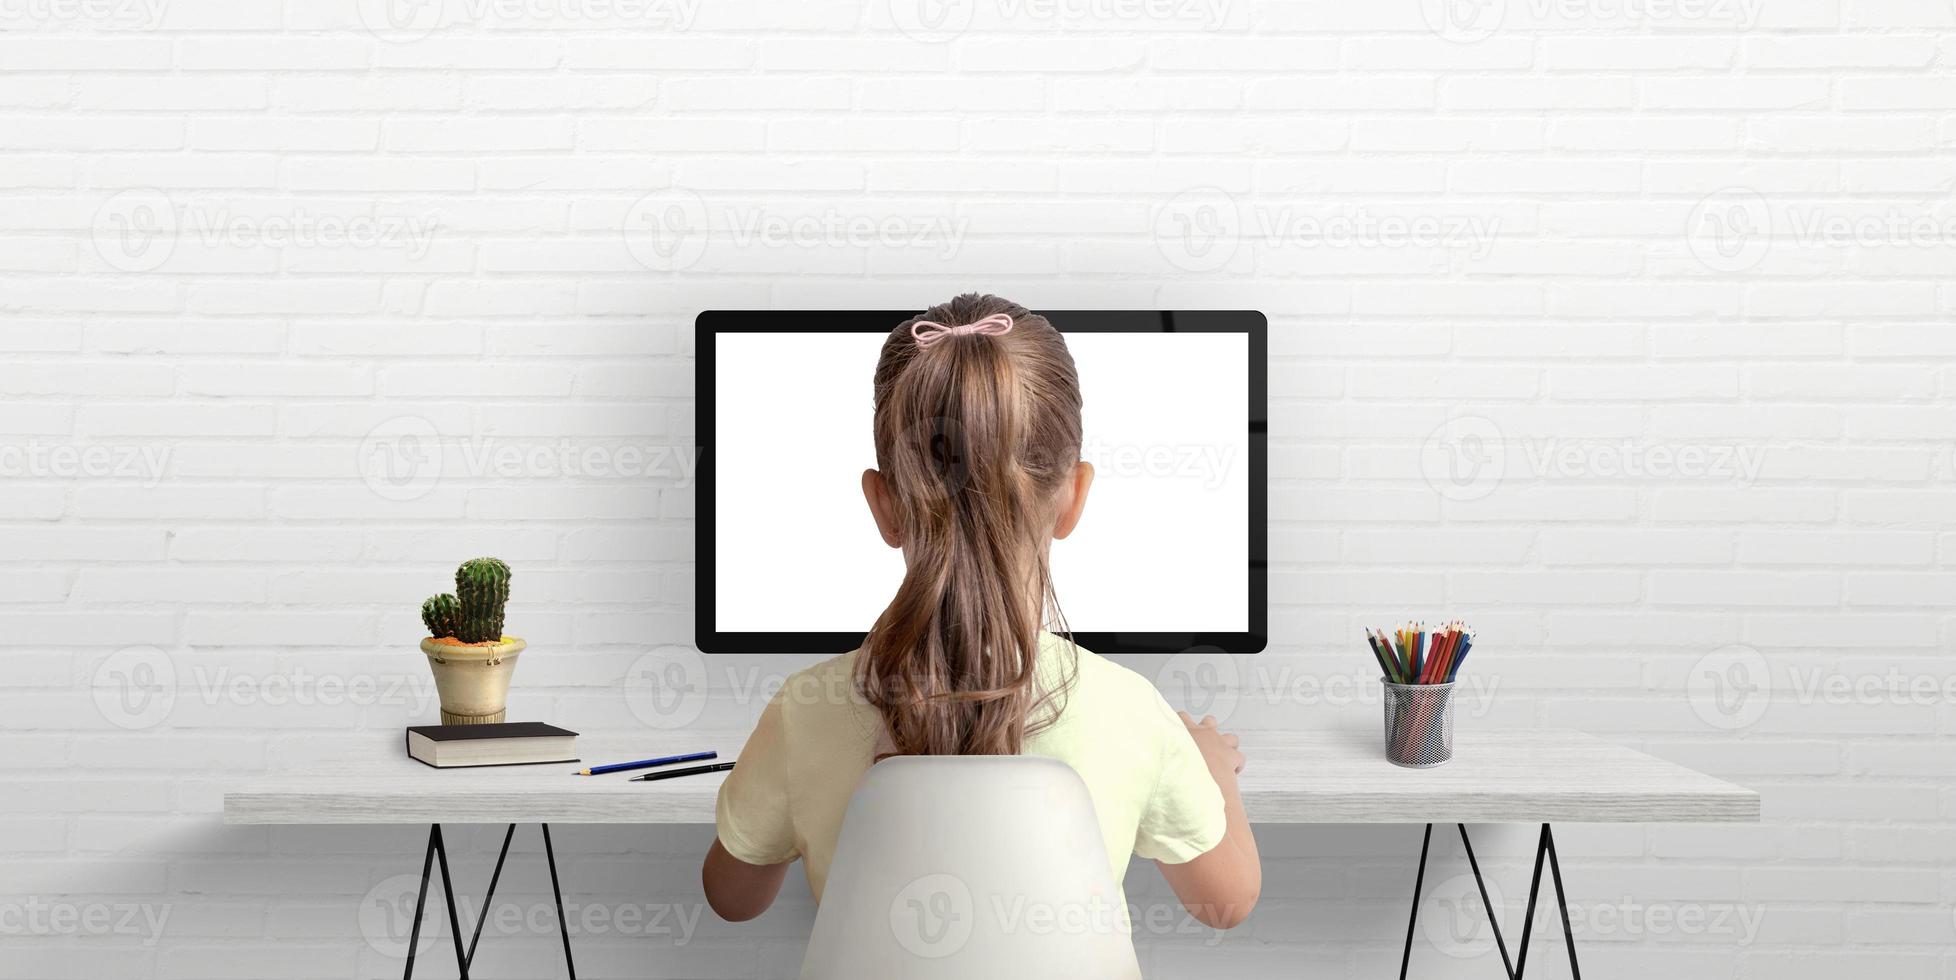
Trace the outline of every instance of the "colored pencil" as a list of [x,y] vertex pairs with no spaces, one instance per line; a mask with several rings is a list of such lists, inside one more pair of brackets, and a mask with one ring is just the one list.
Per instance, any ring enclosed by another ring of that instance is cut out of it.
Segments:
[[575,774],[587,776],[642,769],[717,758],[717,751],[705,751],[637,761],[595,766],[578,772]]
[[1452,667],[1447,677],[1448,682],[1452,682],[1457,675],[1461,665],[1472,648],[1473,640],[1473,634],[1470,632],[1463,636],[1461,649],[1454,659]]
[[630,781],[659,781],[693,775],[728,771],[735,768],[736,762],[722,762],[713,764],[654,772],[632,778]]
[[1368,629],[1366,637],[1369,646],[1372,651],[1384,677],[1391,681],[1394,677],[1394,671],[1388,664],[1386,656],[1378,640],[1376,640]]
[[1441,684],[1454,682],[1475,641],[1475,631],[1458,620],[1430,626],[1424,623],[1409,621],[1391,630],[1366,628],[1366,640],[1386,681],[1400,684]]

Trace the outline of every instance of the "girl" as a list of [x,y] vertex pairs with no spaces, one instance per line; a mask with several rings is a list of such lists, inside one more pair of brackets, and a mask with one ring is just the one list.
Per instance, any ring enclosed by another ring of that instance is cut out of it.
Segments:
[[850,796],[868,767],[886,755],[1031,754],[1058,758],[1077,770],[1091,793],[1117,883],[1133,853],[1155,860],[1189,914],[1210,927],[1231,928],[1245,919],[1259,896],[1262,872],[1236,785],[1243,762],[1236,737],[1170,709],[1149,680],[1041,629],[1048,609],[1064,632],[1049,572],[1050,541],[1067,537],[1081,519],[1095,471],[1082,460],[1081,392],[1066,342],[1047,320],[998,297],[967,294],[897,327],[884,343],[874,377],[874,438],[878,468],[862,474],[862,490],[884,542],[904,551],[906,577],[860,649],[793,675],[763,713],[718,797],[716,840],[705,860],[702,877],[709,904],[728,921],[750,920],[771,906],[791,862],[800,857],[819,902]]

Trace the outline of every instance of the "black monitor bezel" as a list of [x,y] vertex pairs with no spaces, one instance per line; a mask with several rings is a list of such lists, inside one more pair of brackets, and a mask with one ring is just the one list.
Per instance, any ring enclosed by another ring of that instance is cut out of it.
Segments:
[[[1265,650],[1268,638],[1268,432],[1268,322],[1262,312],[1246,310],[1171,311],[1041,310],[1063,333],[1246,333],[1249,350],[1247,404],[1249,460],[1248,629],[1240,632],[1076,632],[1073,639],[1084,647],[1102,654],[1172,654],[1191,651],[1252,654]],[[714,310],[700,312],[695,322],[697,448],[695,540],[695,643],[700,652],[713,654],[844,653],[862,646],[864,632],[724,632],[714,622],[718,558],[713,539],[716,527],[716,473],[713,441],[716,435],[716,335],[724,333],[785,332],[887,332],[917,314],[913,311],[844,310],[818,311]],[[870,367],[866,364],[862,381],[865,399],[870,397]]]

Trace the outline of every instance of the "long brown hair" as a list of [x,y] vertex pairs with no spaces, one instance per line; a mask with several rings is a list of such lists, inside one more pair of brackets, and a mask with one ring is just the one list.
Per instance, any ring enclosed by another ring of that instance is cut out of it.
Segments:
[[[898,755],[1017,754],[1026,736],[1053,722],[1072,676],[1044,691],[1035,681],[1040,635],[1048,608],[1064,632],[1047,560],[1060,486],[1074,475],[1082,444],[1080,389],[1073,360],[1061,336],[1046,319],[997,296],[965,294],[898,326],[884,343],[875,375],[874,432],[877,461],[905,548],[907,571],[898,592],[871,630],[857,661],[856,685],[881,715]],[[947,334],[921,345],[911,329],[922,320],[950,327],[973,324],[1000,313],[1012,318],[1010,332]]]

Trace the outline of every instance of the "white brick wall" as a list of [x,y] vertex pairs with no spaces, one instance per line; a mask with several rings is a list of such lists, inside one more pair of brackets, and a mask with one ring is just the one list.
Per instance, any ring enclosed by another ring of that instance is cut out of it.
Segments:
[[[400,727],[433,714],[412,609],[463,556],[496,552],[519,569],[514,621],[531,641],[513,710],[602,734],[644,730],[630,672],[680,653],[692,632],[691,472],[666,453],[692,439],[691,314],[707,307],[917,307],[977,287],[1042,307],[1260,307],[1272,320],[1272,650],[1219,668],[1223,689],[1198,692],[1257,748],[1257,730],[1371,722],[1358,628],[1423,613],[1477,622],[1493,694],[1463,724],[1576,726],[1760,788],[1763,827],[1565,827],[1561,846],[1590,977],[1956,978],[1956,375],[1955,8],[1948,0],[1486,0],[912,1],[442,0],[389,7],[379,0],[0,1],[0,636],[0,978],[381,977],[400,969],[391,903],[420,849],[419,829],[221,828],[215,816],[227,777],[358,751],[392,751]],[[1267,891],[1253,921],[1219,938],[1171,916],[1143,929],[1142,960],[1157,977],[1390,976],[1397,965],[1413,829],[1266,829]],[[779,911],[739,929],[697,919],[703,829],[566,828],[558,839],[574,901],[596,917],[579,944],[585,977],[792,977],[811,915],[796,883]],[[1495,975],[1486,933],[1449,937],[1461,866],[1443,837],[1414,969],[1426,977]],[[714,659],[694,727],[740,728],[797,658]],[[480,975],[556,975],[554,931],[544,917],[491,928]],[[1512,906],[1525,886],[1528,828],[1481,830],[1488,866]],[[530,829],[505,890],[532,917],[544,895]],[[465,892],[478,893],[495,832],[454,828]],[[1559,931],[1544,917],[1533,970],[1563,976]],[[1150,916],[1170,901],[1151,869],[1136,868],[1131,892]],[[1189,662],[1133,661],[1186,691]],[[1714,679],[1766,690],[1721,703]]]

